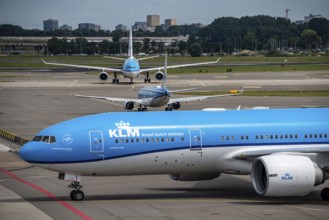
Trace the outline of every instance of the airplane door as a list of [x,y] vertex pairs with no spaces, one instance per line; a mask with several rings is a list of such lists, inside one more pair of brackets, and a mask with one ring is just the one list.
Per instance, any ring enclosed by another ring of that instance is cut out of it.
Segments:
[[190,140],[190,150],[202,150],[202,139],[201,130],[199,129],[191,129],[189,130]]
[[90,152],[93,153],[102,153],[104,150],[103,134],[102,131],[89,131],[90,143]]

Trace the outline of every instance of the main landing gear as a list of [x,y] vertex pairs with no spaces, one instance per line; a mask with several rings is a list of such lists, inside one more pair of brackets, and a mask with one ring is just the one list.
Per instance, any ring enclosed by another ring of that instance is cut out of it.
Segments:
[[142,105],[139,105],[138,110],[139,111],[147,111],[147,107]]
[[84,195],[83,191],[79,190],[83,187],[79,182],[75,182],[75,181],[73,182],[67,187],[74,188],[74,190],[72,190],[70,194],[70,198],[74,201],[82,201],[84,199]]
[[146,82],[151,83],[151,80],[149,76],[149,72],[148,72],[145,74],[146,76],[144,80],[144,83],[148,83]]
[[117,73],[114,73],[114,77],[112,81],[113,84],[117,83],[118,84],[119,83],[119,79],[117,77]]

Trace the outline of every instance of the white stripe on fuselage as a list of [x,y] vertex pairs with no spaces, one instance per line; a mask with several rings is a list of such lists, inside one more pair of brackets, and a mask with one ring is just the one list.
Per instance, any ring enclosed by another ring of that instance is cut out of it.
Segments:
[[[59,172],[76,173],[83,175],[111,176],[124,175],[141,175],[164,174],[189,173],[226,173],[249,174],[251,170],[252,163],[248,161],[235,159],[232,156],[244,151],[253,150],[276,150],[281,149],[283,153],[285,149],[289,149],[289,153],[292,149],[311,148],[328,147],[328,144],[318,145],[320,144],[315,144],[309,145],[302,144],[298,145],[269,145],[242,147],[218,147],[204,148],[201,150],[192,150],[188,149],[167,151],[152,153],[148,153],[134,156],[130,156],[112,159],[103,160],[92,162],[53,164],[34,164],[41,167]],[[100,159],[104,156],[100,153]],[[120,149],[111,149],[109,150],[122,150]]]

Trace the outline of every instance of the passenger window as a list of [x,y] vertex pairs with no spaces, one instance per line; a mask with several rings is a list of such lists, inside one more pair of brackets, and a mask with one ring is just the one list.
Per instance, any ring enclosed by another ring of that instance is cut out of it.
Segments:
[[118,143],[119,142],[118,139],[115,139],[115,143]]
[[181,137],[181,141],[183,142],[184,141],[184,137]]
[[327,134],[324,134],[324,138],[327,138]]

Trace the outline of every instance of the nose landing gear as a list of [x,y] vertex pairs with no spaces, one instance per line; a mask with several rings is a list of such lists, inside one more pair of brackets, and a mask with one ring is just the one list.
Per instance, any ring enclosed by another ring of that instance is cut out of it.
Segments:
[[74,190],[72,190],[70,194],[70,198],[74,201],[82,201],[84,199],[84,195],[83,191],[79,190],[83,187],[79,182],[75,182],[75,181],[73,182],[67,187],[74,188]]

